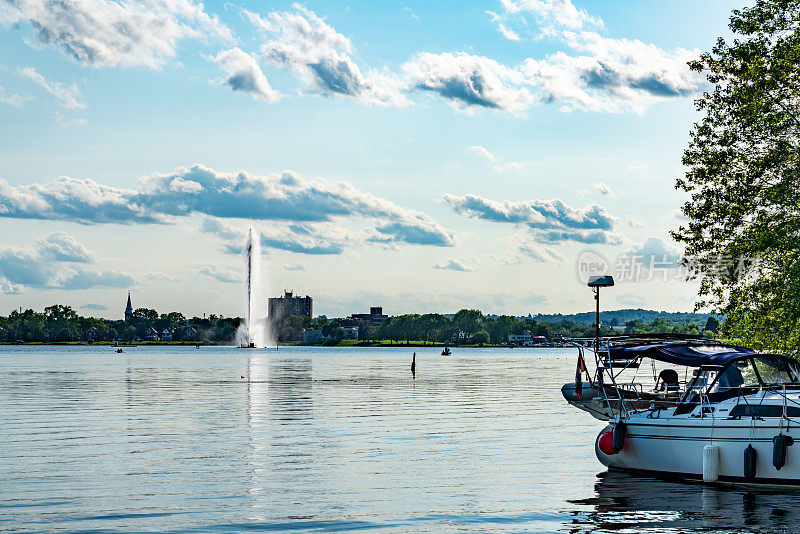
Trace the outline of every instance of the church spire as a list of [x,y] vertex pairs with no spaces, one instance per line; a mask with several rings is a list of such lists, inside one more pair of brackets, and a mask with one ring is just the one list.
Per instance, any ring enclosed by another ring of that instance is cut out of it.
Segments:
[[132,319],[133,310],[131,302],[130,291],[128,293],[127,305],[125,311],[125,321],[130,321],[131,317]]

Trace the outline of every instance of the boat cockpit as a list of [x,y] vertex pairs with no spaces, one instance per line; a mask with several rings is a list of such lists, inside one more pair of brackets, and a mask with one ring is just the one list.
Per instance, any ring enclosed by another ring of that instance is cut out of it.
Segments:
[[[586,372],[589,381],[583,381],[583,373],[579,371],[580,381],[562,386],[562,394],[571,404],[588,412],[598,419],[609,420],[620,414],[650,410],[668,410],[674,415],[689,414],[701,405],[705,406],[771,389],[800,389],[800,363],[786,356],[775,354],[759,354],[747,348],[724,344],[698,337],[664,334],[660,335],[609,337],[594,341],[595,371],[593,377]],[[745,405],[735,408],[728,416],[751,415]],[[587,344],[579,344],[579,362],[583,361],[583,352]],[[791,408],[800,418],[800,406]],[[779,409],[763,405],[759,410]],[[714,408],[704,408],[699,412],[710,411]]]

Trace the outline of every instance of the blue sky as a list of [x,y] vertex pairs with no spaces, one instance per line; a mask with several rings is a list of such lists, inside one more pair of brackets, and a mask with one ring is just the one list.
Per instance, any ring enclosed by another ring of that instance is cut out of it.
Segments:
[[[242,237],[251,224],[261,232],[270,294],[288,288],[315,297],[315,312],[339,316],[382,304],[389,314],[478,308],[488,313],[580,312],[593,304],[575,266],[586,250],[601,256],[621,281],[606,297],[606,306],[691,310],[696,286],[665,266],[681,253],[667,238],[684,198],[672,187],[696,112],[691,101],[707,86],[684,64],[726,33],[732,2],[571,2],[567,0],[504,0],[500,2],[230,3],[183,0],[74,0],[53,5],[41,0],[0,0],[0,286],[0,314],[19,306],[40,308],[58,301],[98,316],[119,316],[130,288],[135,306],[199,313],[241,314]],[[635,257],[643,266],[640,276],[622,272],[623,257]]]

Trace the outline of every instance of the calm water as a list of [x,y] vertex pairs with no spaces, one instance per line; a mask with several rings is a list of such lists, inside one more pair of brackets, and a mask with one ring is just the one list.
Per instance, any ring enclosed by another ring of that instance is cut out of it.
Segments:
[[[452,357],[441,357],[435,349],[291,349],[251,351],[228,348],[130,348],[121,356],[108,347],[0,347],[0,531],[39,532],[221,532],[382,530],[387,532],[496,531],[575,532],[794,532],[800,528],[800,492],[728,490],[605,473],[593,454],[593,440],[603,424],[565,404],[559,386],[573,378],[575,354],[570,349],[456,350]],[[417,378],[412,381],[409,369],[411,350],[417,350]]]

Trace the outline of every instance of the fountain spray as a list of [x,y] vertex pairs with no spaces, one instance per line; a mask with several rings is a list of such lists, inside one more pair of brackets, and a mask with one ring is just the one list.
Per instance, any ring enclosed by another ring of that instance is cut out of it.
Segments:
[[237,341],[239,346],[245,348],[253,348],[264,347],[269,344],[269,330],[267,326],[267,319],[264,307],[265,301],[261,283],[261,273],[260,234],[251,225],[249,229],[244,254],[246,286],[246,306],[244,319],[237,333]]

